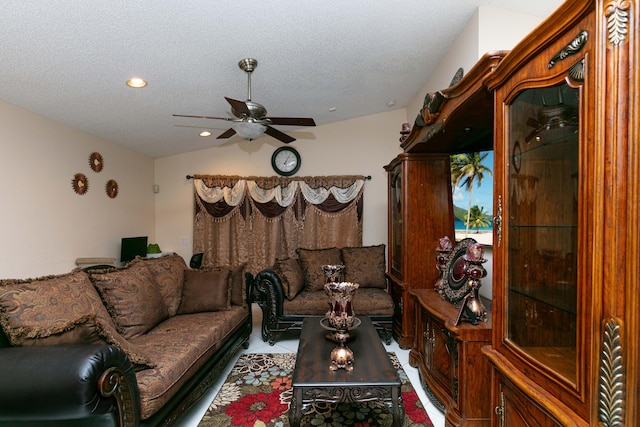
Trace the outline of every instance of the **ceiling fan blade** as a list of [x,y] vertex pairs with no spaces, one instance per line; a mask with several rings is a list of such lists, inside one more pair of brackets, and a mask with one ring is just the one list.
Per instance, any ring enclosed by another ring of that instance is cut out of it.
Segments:
[[235,119],[230,118],[206,116],[196,115],[188,115],[174,114],[171,116],[178,117],[194,118],[205,119],[212,119],[229,121],[233,121]]
[[185,125],[178,124],[174,124],[175,127],[179,127],[192,128],[204,130],[224,130],[221,128],[205,126]]
[[237,114],[244,115],[250,118],[251,114],[250,111],[248,107],[245,102],[225,97],[225,98],[232,108],[232,112],[239,113]]
[[296,140],[296,139],[270,126],[266,126],[266,128],[265,133],[283,142],[284,143],[290,143]]
[[232,128],[230,128],[224,132],[217,137],[216,139],[222,139],[229,138],[236,134],[236,131]]
[[314,119],[310,118],[299,118],[277,117],[267,117],[271,122],[271,124],[276,125],[304,126],[316,126]]

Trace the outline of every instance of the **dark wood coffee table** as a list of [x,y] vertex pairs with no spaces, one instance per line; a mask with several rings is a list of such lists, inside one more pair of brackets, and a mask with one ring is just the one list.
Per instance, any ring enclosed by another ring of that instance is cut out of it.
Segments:
[[298,427],[307,406],[313,402],[325,402],[329,403],[348,402],[358,403],[381,400],[386,403],[393,418],[393,425],[397,427],[402,426],[405,412],[401,397],[401,380],[369,317],[360,317],[361,325],[349,333],[354,339],[347,344],[354,354],[354,369],[350,372],[343,369],[335,371],[330,370],[330,354],[336,343],[326,338],[329,332],[320,325],[321,317],[309,317],[304,320],[292,380],[293,395],[289,411],[289,422],[292,427]]

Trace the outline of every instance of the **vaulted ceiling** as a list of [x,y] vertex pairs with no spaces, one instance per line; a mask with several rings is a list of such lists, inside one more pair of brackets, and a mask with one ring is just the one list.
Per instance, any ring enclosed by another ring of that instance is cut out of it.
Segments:
[[[259,63],[252,75],[252,99],[264,105],[271,116],[312,117],[320,125],[404,107],[415,96],[479,6],[492,6],[543,17],[552,13],[562,0],[400,0],[322,0],[227,1],[207,0],[111,0],[107,1],[65,0],[30,1],[4,0],[0,12],[0,99],[154,158],[207,148],[238,139],[218,140],[214,138],[229,127],[228,121],[175,118],[172,113],[229,117],[230,108],[223,96],[241,100],[247,99],[247,75],[237,67],[240,59],[254,57]],[[145,89],[131,89],[124,84],[130,77],[141,77],[149,81]],[[197,135],[201,129],[210,129],[214,136],[205,139]],[[277,127],[295,137],[297,128]]]

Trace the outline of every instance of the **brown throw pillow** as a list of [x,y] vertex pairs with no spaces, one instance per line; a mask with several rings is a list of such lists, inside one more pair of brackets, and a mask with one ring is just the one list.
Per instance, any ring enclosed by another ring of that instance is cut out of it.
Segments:
[[182,288],[184,281],[184,272],[187,268],[185,261],[180,255],[174,253],[171,255],[157,258],[147,259],[136,258],[129,265],[137,263],[143,263],[149,269],[158,285],[159,290],[165,302],[169,315],[173,317],[176,313],[180,304],[182,293]]
[[228,310],[231,304],[231,271],[227,268],[218,268],[220,269],[202,270],[185,270],[185,282],[183,288],[182,302],[178,310],[178,314],[182,314]]
[[91,279],[98,290],[117,327],[118,331],[126,338],[132,338],[147,332],[162,321],[169,317],[168,310],[156,283],[151,273],[144,263],[136,262],[120,270],[103,274],[91,274]]
[[385,244],[362,247],[350,247],[341,249],[342,257],[345,267],[345,281],[354,283],[358,283],[360,287],[381,288],[386,288],[386,284],[385,273],[386,269],[385,256]]
[[246,294],[245,281],[246,263],[239,266],[231,268],[231,304],[239,306],[246,306]]
[[283,286],[285,295],[288,300],[292,300],[304,289],[305,281],[304,273],[300,262],[296,259],[292,258],[276,259],[273,269],[280,279]]
[[79,269],[71,273],[57,276],[49,276],[36,279],[14,280],[4,280],[0,282],[0,322],[12,345],[21,346],[104,343],[120,346],[127,354],[132,362],[140,367],[155,367],[150,359],[119,335],[99,296],[86,273]]
[[298,249],[297,253],[302,266],[305,278],[305,289],[308,291],[316,291],[323,290],[326,280],[323,272],[321,268],[322,265],[331,265],[342,264],[340,253],[340,249],[336,248],[330,248],[326,249]]
[[43,335],[49,335],[48,330],[56,331],[77,319],[89,314],[95,314],[99,321],[113,325],[112,321],[103,303],[86,273],[80,270],[62,275],[41,277],[34,279],[6,280],[0,281],[0,322],[10,339],[34,329],[41,331]]

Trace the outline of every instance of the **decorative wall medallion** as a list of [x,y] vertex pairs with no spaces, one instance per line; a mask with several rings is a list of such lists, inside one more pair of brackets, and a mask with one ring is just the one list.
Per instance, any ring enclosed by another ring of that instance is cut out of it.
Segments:
[[627,0],[617,0],[608,2],[605,6],[604,12],[607,19],[608,37],[610,43],[615,46],[619,45],[625,41],[628,31],[627,29],[628,25],[628,11],[631,6],[631,2]]
[[90,154],[89,158],[89,162],[91,169],[95,172],[101,172],[103,168],[104,164],[103,163],[103,158],[101,154],[97,152],[94,152]]
[[72,181],[72,187],[75,192],[80,195],[82,195],[86,193],[88,189],[89,184],[87,178],[84,174],[80,173],[76,173]]
[[116,181],[112,179],[107,182],[106,187],[106,192],[109,198],[114,198],[117,196],[118,192],[118,185]]

